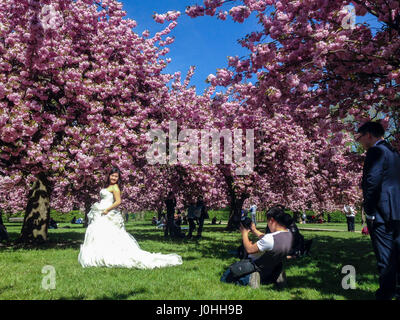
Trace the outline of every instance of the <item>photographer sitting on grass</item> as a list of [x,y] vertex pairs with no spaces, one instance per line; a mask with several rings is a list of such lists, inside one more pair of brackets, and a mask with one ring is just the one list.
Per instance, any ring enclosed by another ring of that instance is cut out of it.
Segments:
[[[222,282],[234,283],[242,285],[249,285],[253,288],[258,288],[260,284],[274,283],[279,287],[284,287],[286,280],[285,272],[283,270],[283,260],[285,259],[292,247],[293,238],[292,234],[286,226],[291,225],[292,219],[281,207],[277,206],[267,211],[267,219],[268,227],[271,233],[265,234],[257,230],[253,222],[249,223],[243,221],[240,227],[244,247],[248,255],[248,259],[244,259],[231,265],[221,277]],[[260,239],[255,243],[250,242],[249,237],[249,231]]]

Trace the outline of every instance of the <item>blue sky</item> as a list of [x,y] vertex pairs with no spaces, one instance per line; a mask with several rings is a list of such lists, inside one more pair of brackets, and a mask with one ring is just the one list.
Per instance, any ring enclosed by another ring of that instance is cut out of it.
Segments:
[[259,29],[255,15],[242,24],[233,22],[229,16],[224,22],[215,17],[205,16],[192,19],[184,14],[186,6],[197,3],[201,5],[202,1],[184,0],[149,0],[145,1],[133,0],[122,0],[126,12],[128,17],[135,20],[139,25],[133,30],[139,34],[146,29],[153,35],[167,26],[168,22],[161,24],[154,22],[152,15],[156,12],[161,14],[171,10],[181,11],[182,15],[178,20],[178,26],[172,31],[171,35],[175,37],[175,42],[168,46],[170,50],[168,57],[173,59],[165,71],[169,73],[173,73],[177,71],[181,71],[183,80],[186,75],[187,71],[191,65],[196,66],[196,70],[192,80],[191,85],[195,85],[197,89],[197,93],[200,95],[207,86],[205,80],[210,73],[216,73],[217,68],[221,68],[227,66],[227,56],[233,56],[237,55],[241,57],[249,54],[248,50],[242,47],[236,41],[244,36],[248,33]]
[[[170,35],[175,37],[175,42],[169,46],[170,50],[168,57],[173,59],[164,72],[171,73],[181,70],[183,80],[187,71],[191,65],[196,66],[196,70],[190,85],[195,85],[197,89],[197,93],[200,95],[207,86],[205,80],[210,73],[216,74],[217,68],[222,68],[227,66],[227,56],[234,56],[238,55],[240,57],[248,55],[249,51],[241,46],[237,41],[250,32],[261,29],[254,14],[243,23],[236,23],[228,16],[227,20],[221,21],[215,17],[205,16],[192,19],[184,14],[186,7],[197,3],[202,4],[203,0],[121,0],[128,17],[135,20],[139,25],[133,30],[140,34],[145,30],[149,30],[152,35],[161,30],[169,24],[160,24],[153,21],[152,16],[155,12],[162,14],[170,10],[179,10],[182,14],[178,21],[178,26],[174,29]],[[366,21],[375,27],[379,27],[374,17],[367,15],[364,17],[357,17],[356,22],[361,23]],[[229,4],[221,9],[228,10]]]

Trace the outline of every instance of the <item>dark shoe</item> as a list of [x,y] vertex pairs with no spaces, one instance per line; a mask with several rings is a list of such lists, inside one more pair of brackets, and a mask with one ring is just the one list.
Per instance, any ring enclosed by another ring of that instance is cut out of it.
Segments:
[[238,251],[236,250],[231,250],[227,253],[237,258],[239,258],[238,253]]
[[275,283],[277,288],[280,289],[282,289],[286,287],[287,285],[287,281],[286,274],[284,270],[282,270],[282,271],[279,275]]
[[260,273],[256,271],[256,272],[251,273],[250,276],[249,280],[249,284],[251,288],[256,289],[260,287]]

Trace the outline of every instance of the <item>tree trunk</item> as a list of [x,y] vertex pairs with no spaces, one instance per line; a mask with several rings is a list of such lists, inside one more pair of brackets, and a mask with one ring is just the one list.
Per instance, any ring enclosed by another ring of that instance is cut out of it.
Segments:
[[234,187],[234,182],[233,177],[229,175],[225,175],[226,182],[228,187],[228,194],[230,198],[230,215],[228,223],[226,229],[230,231],[231,231],[239,229],[241,218],[241,214],[244,202],[249,196],[248,194],[243,194],[239,199],[237,196]]
[[248,198],[245,196],[239,199],[236,199],[236,195],[233,200],[231,202],[230,211],[230,215],[227,227],[227,230],[235,230],[239,229],[244,201]]
[[40,173],[37,177],[37,179],[29,193],[28,197],[28,201],[20,237],[17,242],[28,243],[40,243],[48,240],[48,230],[50,215],[50,198],[51,190],[49,181],[44,173]]
[[160,221],[161,220],[162,212],[163,207],[161,206],[160,205],[157,209],[157,213],[158,221]]

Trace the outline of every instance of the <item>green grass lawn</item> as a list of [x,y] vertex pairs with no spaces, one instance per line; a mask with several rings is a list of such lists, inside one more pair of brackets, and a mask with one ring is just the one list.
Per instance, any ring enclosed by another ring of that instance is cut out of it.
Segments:
[[[303,224],[297,223],[297,226],[301,231],[307,229],[321,229],[334,230],[332,231],[338,230],[343,231],[347,231],[347,224],[345,223],[339,223],[331,222],[329,223],[321,223],[323,224],[315,223],[311,223]],[[266,222],[258,222],[257,227],[261,230],[265,230],[266,226]],[[355,226],[355,231],[357,232],[361,232],[363,225],[362,227],[361,223],[356,223]]]
[[[288,280],[288,287],[282,291],[276,290],[273,285],[262,285],[260,289],[253,289],[220,282],[220,277],[227,267],[237,259],[230,254],[240,243],[240,232],[226,232],[223,225],[213,226],[206,222],[202,240],[164,240],[162,231],[152,226],[149,221],[130,221],[125,227],[138,241],[143,249],[151,252],[178,253],[183,257],[183,266],[149,270],[113,268],[82,268],[77,261],[80,245],[83,241],[85,230],[81,225],[60,224],[61,229],[49,230],[50,239],[48,244],[41,248],[0,247],[0,300],[19,299],[103,299],[196,300],[211,299],[253,300],[332,299],[374,299],[374,293],[378,286],[376,263],[369,238],[357,233],[317,231],[301,231],[306,239],[314,238],[311,255],[297,260],[289,260],[284,264]],[[341,283],[344,276],[341,272],[344,265],[353,265],[356,270],[356,289],[343,290]],[[52,290],[44,290],[41,286],[43,277],[42,268],[47,265],[55,266],[56,274],[56,288]],[[17,239],[22,224],[8,223],[6,225],[12,240]],[[345,231],[346,227],[343,223],[340,227]]]
[[[309,223],[307,224],[297,224],[298,228],[303,229],[308,229],[306,228],[313,229],[331,229],[338,230],[347,231],[347,224],[345,223],[324,223],[320,224],[316,223]],[[361,223],[356,223],[355,226],[355,231],[361,232],[363,225],[362,227]]]

